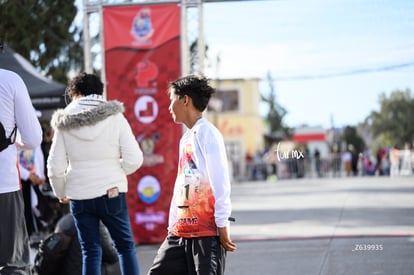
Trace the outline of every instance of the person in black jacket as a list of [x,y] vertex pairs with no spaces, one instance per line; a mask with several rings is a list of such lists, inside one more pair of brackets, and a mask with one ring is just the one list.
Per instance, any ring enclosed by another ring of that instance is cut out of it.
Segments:
[[[54,232],[57,233],[62,233],[69,237],[70,239],[69,245],[64,253],[60,254],[62,259],[57,259],[62,261],[60,268],[55,274],[68,275],[82,275],[82,253],[74,222],[73,216],[69,213],[61,218],[57,223]],[[105,226],[101,222],[100,227],[100,234],[102,249],[102,256],[101,275],[121,275],[118,257],[116,250],[113,245],[112,240]],[[34,274],[42,275],[42,270],[38,270]]]

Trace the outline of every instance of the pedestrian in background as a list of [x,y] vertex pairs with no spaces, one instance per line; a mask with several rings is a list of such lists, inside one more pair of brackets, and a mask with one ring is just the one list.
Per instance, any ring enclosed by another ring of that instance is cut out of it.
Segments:
[[120,102],[103,100],[103,84],[99,78],[93,74],[81,73],[70,81],[67,90],[68,94],[72,101],[65,109],[56,111],[52,117],[51,124],[54,130],[54,135],[47,163],[48,176],[55,195],[64,202],[70,200],[70,210],[74,218],[83,255],[83,275],[90,275],[100,274],[101,268],[102,251],[99,230],[100,220],[107,227],[114,241],[119,257],[122,274],[129,275],[139,274],[139,269],[135,246],[132,235],[125,194],[128,188],[127,175],[133,173],[142,165],[143,155],[130,126],[123,114],[124,108]]
[[42,212],[46,207],[44,198],[39,187],[45,183],[44,162],[44,156],[40,146],[30,150],[22,150],[18,149],[19,164],[23,195],[25,207],[25,219],[29,237],[31,237],[33,233],[38,232],[47,227],[48,223],[46,218],[48,213]]
[[321,164],[320,151],[316,148],[314,152],[315,168],[316,172],[318,177],[322,177],[321,168]]
[[393,177],[398,176],[400,171],[399,172],[400,166],[400,151],[398,146],[396,144],[394,147],[390,149],[389,153],[390,165],[390,176]]
[[404,146],[404,149],[400,151],[401,160],[400,175],[403,176],[411,176],[412,174],[412,167],[411,144],[408,142],[406,142]]
[[175,122],[184,124],[188,129],[181,139],[179,146],[179,161],[177,177],[175,183],[173,196],[170,207],[168,234],[161,246],[148,273],[152,275],[159,274],[177,275],[194,274],[224,274],[226,251],[236,251],[236,245],[231,241],[229,231],[229,218],[231,211],[229,170],[225,147],[222,135],[209,121],[202,117],[202,113],[206,108],[214,90],[208,83],[208,78],[189,75],[171,83],[169,89],[170,103],[169,110]]
[[[30,274],[30,270],[29,239],[25,223],[24,208],[24,204],[19,175],[16,142],[22,149],[31,149],[39,146],[42,140],[42,130],[29,96],[28,90],[20,76],[11,71],[0,68],[0,181],[0,215],[1,219],[0,228],[0,274],[4,275],[13,274]],[[3,49],[3,41],[0,37],[0,53]],[[0,55],[0,66],[1,68],[1,53]]]
[[[352,167],[352,163],[351,165],[352,159],[352,154],[350,149],[348,149],[342,153],[342,161],[344,164],[344,168],[347,176],[349,176],[351,175]],[[349,145],[348,148],[350,148],[351,147]]]

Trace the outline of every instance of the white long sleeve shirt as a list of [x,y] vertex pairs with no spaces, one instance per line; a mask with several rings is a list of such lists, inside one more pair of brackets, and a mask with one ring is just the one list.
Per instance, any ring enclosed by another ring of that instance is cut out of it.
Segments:
[[[4,127],[8,138],[16,124],[19,134],[16,141],[23,148],[30,149],[39,146],[42,140],[42,130],[28,93],[27,88],[20,76],[11,71],[0,69],[0,120]],[[14,192],[20,189],[20,183],[17,162],[17,152],[16,145],[12,144],[7,148],[0,152],[0,193]]]
[[217,235],[217,227],[224,227],[228,225],[228,219],[231,213],[231,207],[230,194],[231,188],[229,176],[228,162],[222,134],[209,121],[202,117],[195,125],[184,134],[180,141],[179,152],[179,159],[178,172],[174,188],[174,193],[170,208],[169,221],[169,231],[174,235],[187,238]]

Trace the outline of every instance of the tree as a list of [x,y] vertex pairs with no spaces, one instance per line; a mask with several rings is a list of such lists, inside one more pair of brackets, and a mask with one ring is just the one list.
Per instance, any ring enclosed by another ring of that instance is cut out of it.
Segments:
[[[197,38],[191,43],[190,48],[190,73],[199,73],[199,72],[201,68],[199,68],[200,64],[199,63],[198,42],[198,40]],[[206,44],[204,49],[205,59],[208,59],[208,54],[207,56],[208,49],[208,45]]]
[[379,99],[380,107],[380,111],[374,111],[368,116],[366,120],[371,126],[374,137],[379,137],[381,141],[384,145],[391,146],[397,145],[401,147],[407,142],[412,143],[414,138],[414,99],[411,95],[411,91],[407,88],[405,91],[397,90],[393,91],[388,98],[384,93],[380,95]]
[[268,105],[268,112],[265,118],[269,126],[270,134],[268,138],[270,142],[280,139],[287,136],[290,136],[290,132],[289,128],[284,125],[283,120],[284,117],[287,113],[286,109],[276,102],[276,94],[274,85],[274,81],[272,77],[270,71],[267,75],[267,80],[269,87],[269,93],[266,95],[261,95],[262,101]]
[[355,147],[356,152],[363,152],[365,145],[365,143],[363,139],[357,132],[357,131],[356,127],[351,126],[347,126],[340,135],[339,137],[339,141],[344,143],[348,145],[353,145],[354,149]]
[[81,31],[73,24],[77,11],[74,1],[60,0],[0,0],[0,19],[1,17],[0,31],[6,43],[15,51],[31,62],[35,67],[44,72],[46,76],[49,76],[58,81],[63,82],[67,82],[67,73],[72,69],[82,67],[83,53],[83,48],[81,40]]

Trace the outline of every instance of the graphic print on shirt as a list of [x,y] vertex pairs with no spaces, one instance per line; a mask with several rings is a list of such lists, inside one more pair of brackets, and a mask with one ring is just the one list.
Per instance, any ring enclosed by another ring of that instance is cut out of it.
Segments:
[[203,177],[202,171],[200,171],[196,164],[195,154],[193,144],[189,143],[183,147],[183,151],[179,163],[179,169],[176,183],[175,204],[178,208],[177,216],[177,220],[172,230],[174,234],[184,237],[207,236],[215,236],[217,231],[214,219],[214,204],[215,200],[209,183],[207,177]]
[[34,150],[21,150],[19,154],[19,164],[26,169],[31,172],[32,172],[35,170],[34,163]]
[[185,151],[183,155],[183,162],[180,162],[180,166],[183,165],[180,170],[181,172],[179,175],[180,178],[178,187],[178,191],[176,199],[176,205],[180,208],[184,208],[196,205],[198,200],[198,196],[201,178],[201,174],[199,172],[195,163],[192,158],[192,154],[193,152],[191,144],[187,144],[184,149]]

